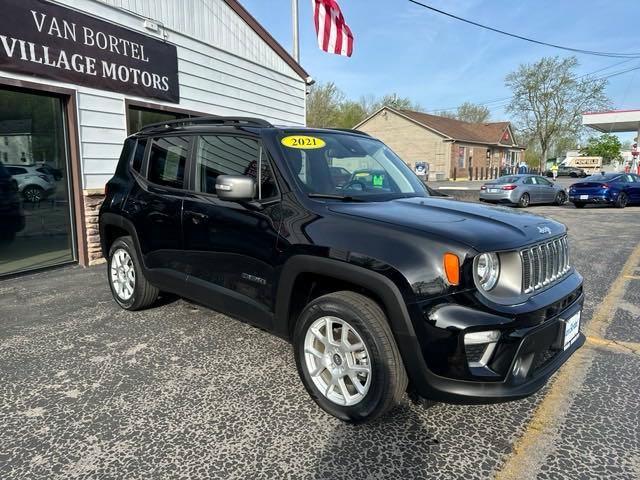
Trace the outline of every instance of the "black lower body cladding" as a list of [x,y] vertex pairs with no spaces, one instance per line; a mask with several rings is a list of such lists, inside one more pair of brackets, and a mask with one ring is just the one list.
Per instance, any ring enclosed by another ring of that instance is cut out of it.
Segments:
[[[438,322],[423,316],[424,330],[419,333],[425,336],[419,348],[424,361],[423,372],[408,367],[413,386],[418,393],[426,398],[449,403],[471,404],[494,403],[520,399],[532,394],[544,386],[548,380],[584,342],[585,338],[578,328],[584,297],[580,280],[580,285],[548,305],[535,310],[514,315],[487,311],[482,308],[465,307],[449,303],[445,315],[446,319]],[[477,345],[465,345],[464,337],[468,332],[495,332],[499,337],[483,359],[484,346],[479,349]]]

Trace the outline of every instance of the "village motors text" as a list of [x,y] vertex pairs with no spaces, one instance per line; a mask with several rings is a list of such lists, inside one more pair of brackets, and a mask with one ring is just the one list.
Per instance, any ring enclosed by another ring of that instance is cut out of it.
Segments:
[[[62,49],[57,53],[50,52],[50,47],[0,34],[0,39],[5,55],[12,59],[17,57],[21,60],[93,76],[100,76],[125,83],[141,84],[147,87],[166,92],[170,89],[168,77],[136,68],[102,60],[98,67],[96,58],[76,53],[70,55]],[[74,23],[64,20],[60,21],[54,17],[47,18],[45,14],[31,10],[35,26],[40,33],[71,41],[77,43],[79,37],[83,44],[88,47],[95,47],[99,49],[148,63],[150,59],[145,56],[144,45],[98,31],[85,26],[80,29]]]

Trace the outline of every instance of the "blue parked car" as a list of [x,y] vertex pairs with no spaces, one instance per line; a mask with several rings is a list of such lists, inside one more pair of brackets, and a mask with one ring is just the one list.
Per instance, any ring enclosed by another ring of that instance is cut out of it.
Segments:
[[640,203],[640,176],[634,174],[618,173],[594,174],[580,182],[572,184],[569,190],[569,201],[573,203],[577,208],[583,208],[587,203],[615,205],[618,208],[623,208],[632,203]]

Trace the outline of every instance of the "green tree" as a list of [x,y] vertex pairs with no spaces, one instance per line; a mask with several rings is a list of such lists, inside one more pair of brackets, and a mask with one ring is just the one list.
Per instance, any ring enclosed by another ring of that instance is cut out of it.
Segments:
[[336,126],[339,122],[341,106],[345,99],[344,93],[332,82],[321,84],[315,84],[310,87],[306,100],[307,116],[307,126],[322,128]]
[[590,137],[587,142],[587,145],[580,150],[581,156],[598,156],[603,158],[603,163],[607,164],[614,160],[617,160],[621,158],[621,152],[622,144],[617,136],[605,133],[598,137]]
[[598,110],[608,107],[609,101],[605,94],[606,80],[580,76],[576,72],[579,63],[576,58],[545,57],[535,63],[520,65],[517,70],[506,76],[505,84],[513,93],[511,102],[507,107],[507,112],[513,115],[521,130],[525,131],[533,140],[539,149],[542,162],[546,162],[555,141],[563,137],[579,135],[582,129],[582,113],[589,110]]
[[367,113],[359,102],[348,100],[340,104],[339,116],[335,127],[342,128],[352,128],[359,123],[365,118],[367,117]]
[[387,94],[379,98],[372,95],[364,96],[358,101],[349,100],[343,92],[332,82],[315,84],[310,87],[307,97],[307,126],[318,127],[352,128],[370,115],[384,106],[389,106],[399,109],[421,110],[421,106],[407,97],[401,97],[394,93]]

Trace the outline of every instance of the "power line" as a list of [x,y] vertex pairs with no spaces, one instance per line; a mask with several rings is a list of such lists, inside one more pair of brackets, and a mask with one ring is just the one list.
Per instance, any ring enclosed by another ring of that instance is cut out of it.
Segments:
[[429,10],[472,25],[504,35],[537,44],[576,53],[590,55],[615,58],[640,58],[640,53],[627,53],[605,52],[601,52],[574,48],[562,46],[545,42],[515,34],[475,22],[441,10],[416,0],[408,0],[409,2]]
[[[497,108],[506,106],[513,96],[510,96],[479,103],[471,102],[479,106],[491,106],[491,108]],[[614,67],[633,61],[635,59],[627,59],[613,64],[579,76],[575,79],[581,79]],[[601,80],[610,78],[627,73],[638,70],[640,69],[640,64],[635,67],[596,77],[592,80]],[[455,107],[441,108],[428,110],[424,113],[435,113],[453,111],[458,109],[459,105]]]

